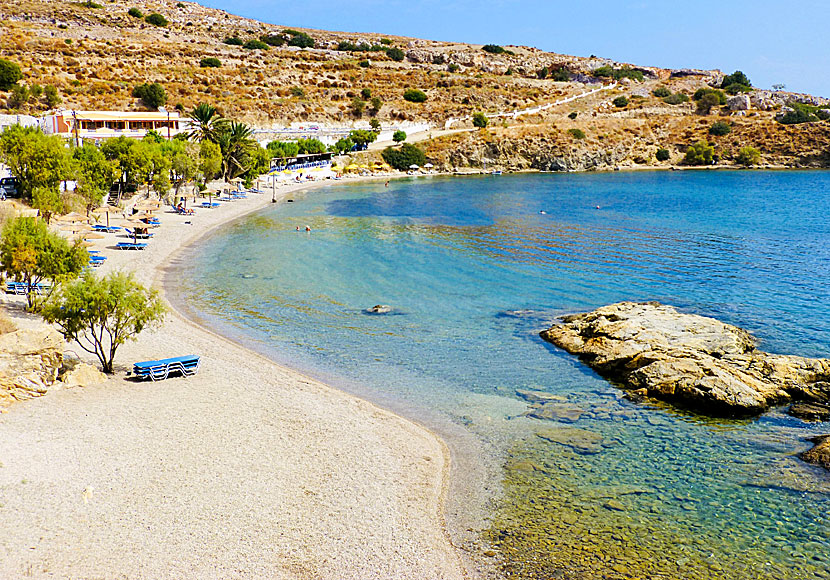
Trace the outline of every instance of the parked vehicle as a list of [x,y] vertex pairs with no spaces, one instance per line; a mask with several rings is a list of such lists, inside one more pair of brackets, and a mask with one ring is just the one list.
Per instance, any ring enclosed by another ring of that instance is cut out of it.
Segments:
[[15,177],[8,177],[0,179],[0,195],[3,195],[8,198],[14,198],[20,196],[19,180]]

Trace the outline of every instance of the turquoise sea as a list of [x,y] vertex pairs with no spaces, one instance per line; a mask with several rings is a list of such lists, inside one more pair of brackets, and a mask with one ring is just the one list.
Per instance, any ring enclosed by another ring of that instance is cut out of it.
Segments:
[[[423,178],[321,188],[222,227],[193,249],[178,275],[190,281],[179,298],[206,320],[278,360],[427,424],[447,438],[462,469],[455,469],[456,503],[449,516],[464,519],[463,497],[489,512],[480,540],[492,546],[506,573],[526,578],[830,578],[830,474],[799,462],[795,454],[808,448],[807,436],[830,432],[829,425],[804,423],[777,409],[751,420],[710,419],[658,403],[634,403],[571,356],[543,342],[537,334],[559,315],[623,300],[656,300],[749,329],[767,351],[830,357],[830,172],[697,172],[688,171],[597,174],[545,174],[459,178]],[[603,437],[602,452],[589,454],[537,437],[536,432],[559,424],[521,416],[529,406],[515,394],[517,389],[543,390],[584,411],[581,418],[569,425]],[[389,315],[370,315],[364,311],[377,303],[394,307]]]

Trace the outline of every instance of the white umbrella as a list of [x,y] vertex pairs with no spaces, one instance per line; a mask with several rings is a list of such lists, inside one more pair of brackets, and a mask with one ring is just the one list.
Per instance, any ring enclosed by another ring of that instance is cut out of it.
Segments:
[[434,165],[430,163],[428,163],[424,165],[424,168],[428,168],[427,169],[435,167],[434,166]]
[[416,164],[411,164],[409,168],[414,170],[415,169],[419,169],[419,166]]

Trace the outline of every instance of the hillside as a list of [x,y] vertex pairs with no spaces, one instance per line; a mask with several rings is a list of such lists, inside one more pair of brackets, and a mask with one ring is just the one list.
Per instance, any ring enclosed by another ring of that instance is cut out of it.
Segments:
[[[531,47],[507,46],[487,53],[481,46],[382,35],[285,28],[251,20],[189,2],[160,1],[40,2],[29,0],[0,0],[1,57],[20,64],[26,85],[56,86],[64,108],[129,110],[142,108],[131,92],[138,83],[157,82],[166,88],[168,104],[187,111],[200,101],[214,104],[224,113],[259,127],[285,126],[295,121],[350,125],[377,117],[383,125],[407,121],[428,121],[439,130],[451,119],[463,119],[451,125],[455,131],[471,127],[468,119],[474,112],[501,113],[546,105],[612,83],[608,70],[619,76],[616,87],[532,114],[494,119],[486,132],[452,133],[426,145],[432,160],[445,169],[482,166],[486,158],[491,165],[506,169],[590,169],[654,164],[657,148],[668,148],[672,164],[681,160],[687,146],[704,137],[715,144],[717,160],[731,161],[741,146],[751,145],[761,151],[761,163],[785,166],[827,166],[830,147],[829,121],[784,126],[774,119],[793,100],[825,107],[828,100],[779,92],[753,91],[742,102],[714,106],[707,115],[700,115],[695,102],[672,104],[652,93],[656,88],[690,98],[698,89],[718,85],[724,77],[722,71],[672,70],[615,62],[605,59],[548,53]],[[7,103],[5,113],[39,113],[48,109],[43,99],[18,104],[0,92],[0,102]],[[143,15],[159,13],[167,20],[166,26],[155,26],[127,12],[133,7]],[[422,89],[428,99],[420,104],[403,100],[406,88]],[[733,126],[729,135],[717,137],[707,133],[717,119]],[[263,38],[270,43],[253,49],[224,42],[237,37],[242,43]],[[217,58],[222,66],[208,69],[199,64],[204,58]],[[312,38],[313,48],[291,46],[305,36]],[[629,103],[618,107],[611,102],[624,95]],[[586,138],[574,138],[569,128],[582,131]]]

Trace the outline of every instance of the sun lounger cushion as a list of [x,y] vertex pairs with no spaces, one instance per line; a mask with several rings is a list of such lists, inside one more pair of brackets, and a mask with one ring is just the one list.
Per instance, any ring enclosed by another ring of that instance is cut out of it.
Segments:
[[116,249],[123,249],[142,250],[146,248],[147,244],[145,243],[120,242],[116,244]]
[[200,357],[196,355],[188,355],[179,357],[134,363],[133,370],[133,374],[140,378],[144,379],[149,378],[154,381],[159,380],[163,380],[172,374],[179,374],[183,376],[191,376],[197,372],[200,364]]

